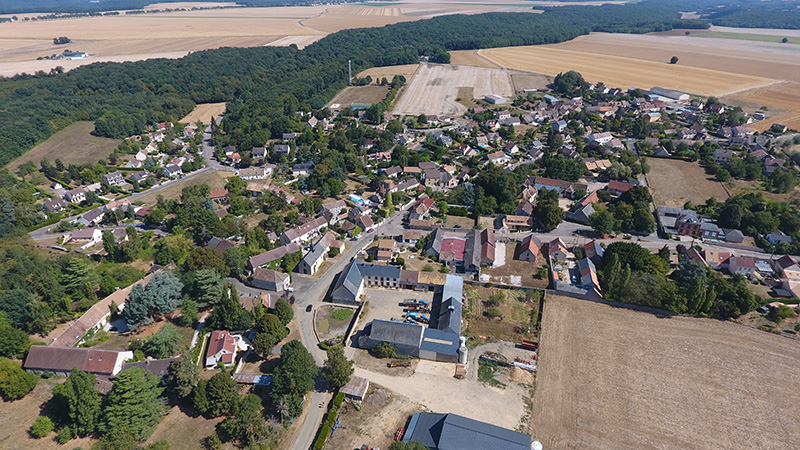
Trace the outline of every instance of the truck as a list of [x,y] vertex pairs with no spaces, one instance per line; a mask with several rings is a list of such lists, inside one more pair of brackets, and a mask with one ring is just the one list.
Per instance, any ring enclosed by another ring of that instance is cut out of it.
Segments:
[[538,343],[528,340],[523,339],[521,342],[520,347],[526,349],[535,351],[538,350]]
[[417,318],[419,315],[419,313],[415,312],[408,312],[406,315],[407,318]]
[[429,304],[428,302],[422,299],[419,299],[418,302],[419,306],[420,305],[428,306]]

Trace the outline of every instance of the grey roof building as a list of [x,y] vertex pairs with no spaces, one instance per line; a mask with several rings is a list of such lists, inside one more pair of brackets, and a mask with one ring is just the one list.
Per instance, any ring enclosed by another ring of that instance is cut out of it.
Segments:
[[529,450],[531,446],[531,436],[487,423],[478,421],[454,414],[422,413],[414,413],[403,437],[403,442],[418,441],[434,450],[481,450],[492,449],[515,450]]
[[348,265],[338,278],[331,293],[332,302],[341,303],[353,304],[357,303],[365,285],[383,287],[398,288],[401,270],[400,266],[395,266],[368,264],[360,260],[356,260]]

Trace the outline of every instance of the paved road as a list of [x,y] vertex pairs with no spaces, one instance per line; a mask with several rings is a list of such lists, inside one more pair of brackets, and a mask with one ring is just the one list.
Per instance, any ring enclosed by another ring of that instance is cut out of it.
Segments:
[[[307,348],[314,358],[318,366],[323,366],[325,359],[325,353],[317,347],[317,340],[313,331],[313,312],[306,312],[306,306],[311,305],[315,309],[322,305],[324,298],[334,279],[357,254],[371,243],[376,234],[389,233],[398,227],[402,220],[402,213],[397,213],[388,219],[372,233],[365,233],[356,241],[346,241],[346,250],[329,269],[318,279],[297,274],[293,274],[294,280],[296,314],[299,314],[298,323],[302,343]],[[327,408],[319,408],[318,405],[327,403],[332,396],[318,388],[311,395],[311,407],[299,429],[299,434],[292,448],[296,450],[307,450],[312,446],[317,430]]]
[[210,125],[204,130],[203,141],[203,155],[206,162],[206,166],[214,170],[235,171],[233,167],[221,164],[216,157],[215,148],[213,145],[211,137],[211,127]]

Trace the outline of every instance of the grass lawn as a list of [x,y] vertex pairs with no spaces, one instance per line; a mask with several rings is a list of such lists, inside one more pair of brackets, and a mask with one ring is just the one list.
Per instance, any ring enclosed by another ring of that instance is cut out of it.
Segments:
[[107,158],[119,144],[120,140],[93,136],[94,122],[75,122],[52,136],[46,141],[38,145],[15,160],[8,164],[8,168],[14,172],[23,163],[31,161],[38,167],[41,159],[46,157],[53,165],[55,159],[59,159],[66,165],[84,163],[97,163],[99,159]]

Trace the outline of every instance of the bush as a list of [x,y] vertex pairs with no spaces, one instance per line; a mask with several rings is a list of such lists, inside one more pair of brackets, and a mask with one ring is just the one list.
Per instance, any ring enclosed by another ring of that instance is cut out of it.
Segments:
[[344,309],[339,309],[335,310],[332,314],[333,319],[337,320],[342,321],[346,320],[352,316],[354,312],[350,309],[342,308]]
[[326,423],[322,428],[318,437],[314,443],[313,450],[321,450],[324,448],[327,438],[330,434],[331,430],[329,426]]
[[502,314],[498,308],[494,307],[490,307],[486,312],[486,315],[491,319],[501,318]]
[[429,264],[423,265],[422,272],[432,272],[434,271],[433,267]]
[[397,354],[397,349],[389,343],[384,342],[372,348],[370,352],[374,357],[383,359],[390,358],[395,358]]
[[59,429],[58,432],[57,439],[56,439],[58,443],[63,445],[72,440],[73,436],[72,429],[66,426]]
[[337,409],[341,407],[345,398],[345,394],[341,392],[340,392],[335,395],[335,396],[333,400],[333,407]]
[[54,425],[52,421],[49,417],[43,416],[39,416],[34,422],[30,428],[30,433],[33,437],[38,438],[42,438],[46,436],[51,433],[54,429]]

